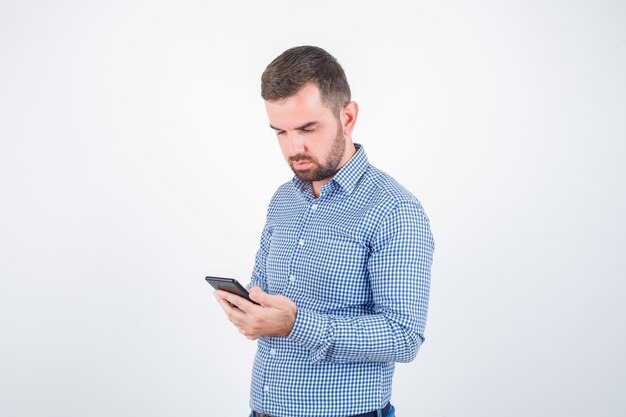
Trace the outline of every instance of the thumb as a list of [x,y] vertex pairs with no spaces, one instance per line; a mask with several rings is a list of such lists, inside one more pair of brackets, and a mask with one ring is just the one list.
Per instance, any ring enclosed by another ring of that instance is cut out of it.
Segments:
[[263,291],[260,287],[256,286],[249,290],[249,295],[252,300],[262,305],[266,306],[270,306],[273,304],[271,300],[272,296]]

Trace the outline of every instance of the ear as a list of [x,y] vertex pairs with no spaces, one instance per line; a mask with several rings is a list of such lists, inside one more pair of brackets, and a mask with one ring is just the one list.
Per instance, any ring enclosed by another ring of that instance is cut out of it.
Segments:
[[342,108],[340,112],[340,119],[343,132],[344,136],[351,136],[353,130],[355,126],[358,114],[358,105],[355,101],[351,101]]

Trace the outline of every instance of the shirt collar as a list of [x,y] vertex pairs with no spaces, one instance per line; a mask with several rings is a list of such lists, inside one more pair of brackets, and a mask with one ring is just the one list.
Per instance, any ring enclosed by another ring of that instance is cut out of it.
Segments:
[[[353,191],[357,183],[370,164],[369,163],[362,145],[355,143],[356,152],[351,158],[334,176],[329,183],[325,184],[322,188],[323,189],[334,183],[340,187],[349,194]],[[311,183],[302,181],[294,176],[292,180],[293,184],[302,192],[306,192],[307,190],[311,190]]]

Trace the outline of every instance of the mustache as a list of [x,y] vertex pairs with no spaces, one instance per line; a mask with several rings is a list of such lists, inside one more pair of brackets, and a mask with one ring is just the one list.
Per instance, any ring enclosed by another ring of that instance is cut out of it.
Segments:
[[289,161],[292,162],[299,162],[304,161],[313,162],[313,159],[310,157],[303,154],[297,154],[289,158]]

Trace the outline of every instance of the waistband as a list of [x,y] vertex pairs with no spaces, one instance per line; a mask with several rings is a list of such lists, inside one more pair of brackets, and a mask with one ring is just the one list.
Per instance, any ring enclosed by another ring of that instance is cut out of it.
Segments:
[[[377,410],[352,416],[349,417],[385,417],[388,413],[391,407],[391,403],[387,403],[381,410]],[[274,417],[268,414],[252,411],[252,417]]]

